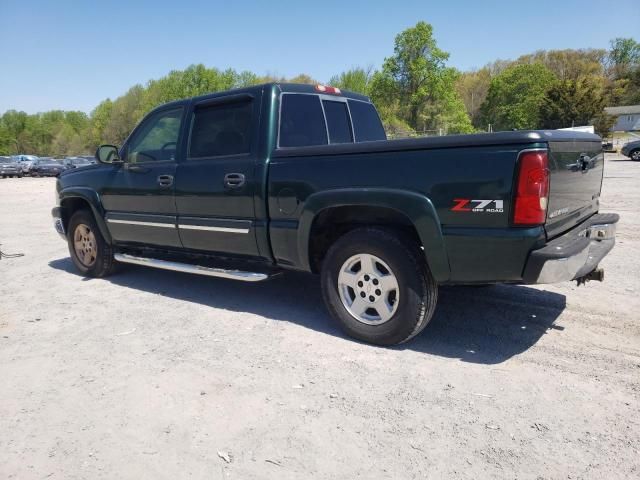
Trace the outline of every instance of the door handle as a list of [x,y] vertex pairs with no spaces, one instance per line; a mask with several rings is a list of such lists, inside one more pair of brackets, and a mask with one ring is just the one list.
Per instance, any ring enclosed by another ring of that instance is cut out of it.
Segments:
[[227,173],[224,178],[224,184],[225,188],[234,189],[240,188],[245,185],[246,181],[245,175],[240,173]]
[[174,178],[173,176],[169,175],[161,175],[157,177],[157,179],[158,185],[162,187],[168,187],[172,186]]

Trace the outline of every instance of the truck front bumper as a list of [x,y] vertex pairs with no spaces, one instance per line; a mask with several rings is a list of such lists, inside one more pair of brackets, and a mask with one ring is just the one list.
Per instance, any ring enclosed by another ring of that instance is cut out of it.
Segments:
[[63,221],[61,216],[60,207],[54,207],[51,212],[53,219],[55,231],[66,241],[67,239]]
[[620,216],[616,214],[596,214],[580,225],[546,244],[543,248],[531,251],[523,273],[523,282],[529,284],[547,284],[580,279],[594,271],[600,262],[614,246],[616,226]]

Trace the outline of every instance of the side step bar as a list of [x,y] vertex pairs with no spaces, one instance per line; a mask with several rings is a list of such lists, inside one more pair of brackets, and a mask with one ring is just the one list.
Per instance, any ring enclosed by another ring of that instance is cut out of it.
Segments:
[[139,257],[127,254],[116,253],[114,256],[115,260],[119,262],[139,265],[181,272],[243,281],[248,282],[255,282],[267,280],[273,276],[265,273],[250,272],[237,270],[229,270],[189,264],[150,258],[144,257]]

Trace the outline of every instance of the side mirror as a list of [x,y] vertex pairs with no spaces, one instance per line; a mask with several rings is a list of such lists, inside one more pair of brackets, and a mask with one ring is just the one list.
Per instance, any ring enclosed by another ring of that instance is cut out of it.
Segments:
[[98,162],[108,164],[118,163],[122,162],[119,156],[118,149],[115,145],[101,145],[96,151],[95,157]]

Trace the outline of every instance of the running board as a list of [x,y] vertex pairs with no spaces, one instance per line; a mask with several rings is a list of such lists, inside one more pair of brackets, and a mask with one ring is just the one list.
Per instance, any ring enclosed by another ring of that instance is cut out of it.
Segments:
[[116,253],[114,256],[115,260],[119,262],[139,265],[168,270],[202,275],[243,281],[248,282],[257,282],[266,280],[274,276],[264,273],[251,272],[236,270],[229,270],[189,264],[150,258],[133,256],[134,255]]

